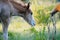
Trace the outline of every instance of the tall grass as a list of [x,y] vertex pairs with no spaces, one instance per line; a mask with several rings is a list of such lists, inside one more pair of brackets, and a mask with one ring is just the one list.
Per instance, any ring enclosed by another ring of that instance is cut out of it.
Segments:
[[43,3],[41,5],[39,0],[33,0],[32,3],[31,7],[36,19],[36,22],[39,24],[43,23],[41,24],[47,24],[48,20],[50,16],[50,13],[54,6],[55,5],[51,4],[50,7],[48,3],[47,5]]

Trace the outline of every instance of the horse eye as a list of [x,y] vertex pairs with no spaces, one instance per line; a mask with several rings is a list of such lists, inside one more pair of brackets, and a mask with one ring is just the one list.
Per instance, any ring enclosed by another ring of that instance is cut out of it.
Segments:
[[31,15],[33,14],[32,12]]

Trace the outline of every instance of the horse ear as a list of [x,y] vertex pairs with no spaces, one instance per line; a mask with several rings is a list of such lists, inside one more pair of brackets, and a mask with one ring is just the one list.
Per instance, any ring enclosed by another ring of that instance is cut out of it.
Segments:
[[30,1],[27,6],[27,9],[29,9],[30,5]]

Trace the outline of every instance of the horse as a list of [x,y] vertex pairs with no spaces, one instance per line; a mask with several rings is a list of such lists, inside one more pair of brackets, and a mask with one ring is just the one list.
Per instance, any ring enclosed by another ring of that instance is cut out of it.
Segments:
[[[15,13],[13,14],[13,16],[17,15],[23,17],[26,22],[28,22],[30,25],[34,26],[35,25],[34,17],[32,16],[33,15],[32,10],[30,9],[30,2],[26,6],[25,3],[22,2],[22,4],[21,3],[18,3],[14,1],[10,1],[14,7],[15,8],[14,11]],[[17,9],[15,10],[15,9]],[[16,10],[17,10],[17,11]],[[16,11],[16,12],[15,11]],[[17,13],[16,13],[17,12]]]
[[60,3],[56,5],[56,6],[51,13],[51,16],[53,16],[58,12],[60,12]]
[[53,23],[53,36],[52,40],[56,40],[56,22],[54,17],[53,16],[58,12],[60,12],[60,3],[56,5],[56,6],[51,13],[51,19]]
[[30,8],[30,4],[29,2],[26,6],[23,2],[24,5],[21,4],[14,1],[6,0],[0,0],[0,17],[2,25],[3,33],[3,40],[8,40],[8,27],[10,22],[10,18],[13,16],[19,16],[23,18],[26,22],[32,26],[35,26],[35,22],[33,16],[32,10]]

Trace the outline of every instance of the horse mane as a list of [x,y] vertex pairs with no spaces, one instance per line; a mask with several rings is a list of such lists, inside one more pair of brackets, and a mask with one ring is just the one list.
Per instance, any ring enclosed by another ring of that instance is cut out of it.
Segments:
[[10,1],[12,4],[14,8],[15,6],[15,10],[16,9],[20,12],[25,12],[26,11],[26,7],[28,7],[24,4],[26,3],[21,2],[19,3],[15,1]]
[[8,2],[10,0],[0,0],[0,2]]

